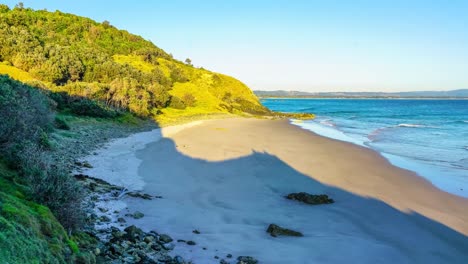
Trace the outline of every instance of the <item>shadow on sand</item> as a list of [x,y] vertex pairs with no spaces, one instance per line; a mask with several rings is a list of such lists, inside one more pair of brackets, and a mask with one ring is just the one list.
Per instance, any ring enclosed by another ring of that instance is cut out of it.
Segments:
[[[163,199],[147,201],[128,200],[129,210],[138,210],[146,213],[144,218],[131,221],[144,229],[170,233],[175,239],[194,240],[198,245],[192,246],[181,244],[176,247],[188,260],[193,259],[195,263],[220,263],[212,257],[229,254],[254,256],[264,263],[468,263],[468,237],[446,226],[419,214],[402,212],[378,200],[359,196],[341,189],[325,185],[295,170],[274,155],[256,152],[247,156],[216,162],[193,158],[180,153],[172,139],[163,138],[136,152],[141,162],[137,172],[145,182],[144,192],[155,195],[162,195]],[[287,193],[303,191],[315,194],[326,194],[335,200],[335,204],[312,206],[285,199]],[[272,238],[265,231],[270,222],[302,232],[305,237],[298,238],[286,237]],[[195,229],[202,231],[199,235],[191,233]]]

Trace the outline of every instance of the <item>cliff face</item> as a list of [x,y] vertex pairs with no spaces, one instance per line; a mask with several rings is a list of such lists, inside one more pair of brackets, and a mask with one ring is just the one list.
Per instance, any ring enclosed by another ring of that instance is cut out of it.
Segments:
[[10,10],[6,5],[0,5],[0,74],[8,74],[15,79],[56,92],[65,92],[70,95],[83,97],[97,101],[104,106],[121,110],[129,110],[137,115],[154,117],[160,119],[213,113],[256,114],[264,114],[268,112],[249,88],[239,81],[231,77],[216,73],[178,61],[161,49],[143,38],[118,29],[106,22],[98,23],[90,19],[60,12],[35,11],[27,8],[17,8]]

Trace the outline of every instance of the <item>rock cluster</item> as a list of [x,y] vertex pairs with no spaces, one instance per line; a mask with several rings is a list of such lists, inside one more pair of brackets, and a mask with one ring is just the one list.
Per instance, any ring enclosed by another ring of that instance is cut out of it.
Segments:
[[152,231],[146,233],[132,224],[123,230],[113,227],[108,230],[111,234],[110,239],[100,250],[100,261],[111,263],[132,263],[151,264],[155,263],[178,264],[183,264],[187,262],[180,256],[172,257],[168,255],[168,252],[174,248],[174,244],[170,243],[174,240],[169,236]]
[[321,195],[315,195],[309,194],[305,192],[300,192],[298,193],[291,193],[286,196],[286,198],[291,200],[295,200],[308,204],[314,205],[325,204],[329,204],[334,203],[334,200],[329,198],[328,195],[323,194]]

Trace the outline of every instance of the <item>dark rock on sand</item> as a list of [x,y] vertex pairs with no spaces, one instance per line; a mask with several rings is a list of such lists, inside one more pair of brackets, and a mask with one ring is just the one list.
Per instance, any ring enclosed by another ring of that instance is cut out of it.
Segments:
[[126,193],[128,196],[136,198],[141,198],[147,200],[152,200],[153,198],[154,197],[150,195],[145,193],[135,192],[130,192]]
[[240,256],[236,259],[238,260],[237,264],[257,264],[258,262],[259,261],[254,258],[249,256]]
[[195,234],[200,234],[201,232],[200,231],[195,229],[196,230],[191,231]]
[[173,240],[170,236],[165,234],[161,234],[159,237],[159,240],[163,243],[168,243],[173,241]]
[[268,227],[266,232],[268,232],[272,237],[283,236],[291,236],[302,237],[303,235],[302,233],[292,230],[285,228],[283,228],[275,224],[270,224]]
[[192,246],[197,244],[195,242],[190,240],[190,241],[185,242],[187,243],[187,244]]
[[296,200],[304,203],[313,205],[324,204],[329,204],[334,203],[334,200],[329,198],[328,195],[314,195],[303,192],[298,192],[300,193],[291,193],[286,196],[286,198],[292,200]]
[[137,211],[132,214],[125,214],[125,216],[129,217],[133,217],[135,219],[140,219],[145,216],[144,215],[144,214],[138,211]]

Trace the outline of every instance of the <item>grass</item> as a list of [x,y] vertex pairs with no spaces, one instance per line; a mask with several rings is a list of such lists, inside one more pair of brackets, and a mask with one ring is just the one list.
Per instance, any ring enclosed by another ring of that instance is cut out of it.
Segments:
[[27,72],[17,68],[16,67],[5,64],[5,62],[1,62],[0,65],[0,74],[6,74],[10,76],[12,78],[16,80],[24,82],[37,80],[33,77]]
[[155,69],[155,66],[142,60],[140,56],[134,55],[114,55],[113,57],[114,61],[118,63],[123,65],[127,64],[140,71],[148,73]]
[[5,164],[0,161],[0,263],[66,263],[65,257],[70,249],[66,243],[67,237],[65,231],[52,214],[48,208],[37,204],[25,198],[23,187],[15,183],[14,180],[17,176],[14,171],[9,170]]

